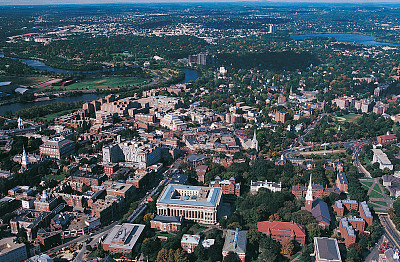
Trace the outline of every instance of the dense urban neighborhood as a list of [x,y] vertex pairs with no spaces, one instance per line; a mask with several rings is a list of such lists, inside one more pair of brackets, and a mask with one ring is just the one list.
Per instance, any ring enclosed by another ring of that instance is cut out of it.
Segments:
[[0,262],[77,261],[246,262],[254,261],[333,262],[400,262],[400,59],[400,4],[320,4],[242,3],[121,4],[46,6],[0,6]]

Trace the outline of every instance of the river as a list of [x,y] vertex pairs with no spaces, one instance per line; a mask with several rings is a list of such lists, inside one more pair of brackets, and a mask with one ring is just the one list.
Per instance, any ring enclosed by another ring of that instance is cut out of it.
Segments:
[[365,45],[376,45],[374,46],[383,45],[399,45],[397,44],[391,43],[387,43],[375,41],[376,37],[372,36],[363,35],[357,34],[343,34],[335,33],[327,34],[329,33],[325,34],[314,34],[294,35],[290,35],[290,38],[300,40],[302,40],[314,37],[330,37],[335,38],[338,42],[342,42],[355,43]]
[[[94,100],[104,95],[101,94],[81,94],[83,95],[68,97],[58,97],[52,100],[47,100],[35,102],[23,103],[15,103],[3,105],[0,106],[0,115],[4,115],[7,112],[11,112],[13,113],[22,109],[25,109],[37,105],[42,105],[49,104],[55,102],[68,102],[79,101]],[[45,70],[58,73],[71,73],[72,71],[61,69],[53,68],[49,66],[38,60],[20,59],[23,62],[36,69],[41,70]],[[185,83],[196,80],[201,74],[195,70],[185,68],[181,70],[185,73],[185,79],[180,83]],[[0,57],[2,55],[0,52]]]

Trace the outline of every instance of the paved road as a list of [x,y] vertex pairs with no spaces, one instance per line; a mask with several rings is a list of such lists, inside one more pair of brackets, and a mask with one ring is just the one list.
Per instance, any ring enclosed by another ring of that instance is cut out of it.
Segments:
[[[60,251],[63,248],[65,248],[75,244],[82,241],[85,241],[90,238],[90,235],[84,235],[77,238],[67,242],[63,244],[51,249],[44,253],[47,254],[48,254]],[[117,221],[97,231],[94,232],[97,233],[107,232],[119,222]]]
[[[138,206],[128,218],[127,222],[131,223],[137,219],[144,211],[147,207],[147,199],[155,194],[158,190],[160,186],[169,184],[172,179],[163,178],[165,179],[161,180],[157,186],[153,188],[151,192],[146,194],[139,202]],[[118,224],[118,221],[116,221],[102,230],[101,230],[95,235],[94,235],[92,240],[88,245],[94,246],[104,234],[108,234],[114,226]],[[90,238],[89,234],[81,237],[67,243],[61,246],[58,246],[57,249],[53,249],[52,252],[58,251],[65,247],[69,246],[81,241],[84,241]],[[73,261],[76,262],[84,261],[84,258],[86,250],[86,243],[84,245],[78,254]],[[164,177],[168,172],[168,170],[164,172]]]
[[388,216],[389,215],[379,215],[379,218],[382,225],[384,229],[387,234],[389,240],[393,243],[394,247],[398,247],[396,248],[400,249],[400,235]]

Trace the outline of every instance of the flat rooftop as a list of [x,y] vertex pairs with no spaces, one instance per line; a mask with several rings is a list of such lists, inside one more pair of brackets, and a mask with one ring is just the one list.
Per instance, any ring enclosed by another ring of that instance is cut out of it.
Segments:
[[132,250],[135,245],[137,241],[142,233],[146,225],[136,224],[125,223],[121,225],[116,225],[108,235],[106,239],[104,240],[103,244],[107,244],[111,248],[128,249]]
[[217,207],[221,199],[222,193],[221,188],[216,188],[196,186],[189,186],[177,184],[169,184],[164,190],[159,198],[158,203],[172,204],[181,205],[202,206],[207,207]]
[[336,239],[328,238],[323,238],[315,237],[314,239],[314,243],[316,258],[317,261],[342,262],[337,241]]

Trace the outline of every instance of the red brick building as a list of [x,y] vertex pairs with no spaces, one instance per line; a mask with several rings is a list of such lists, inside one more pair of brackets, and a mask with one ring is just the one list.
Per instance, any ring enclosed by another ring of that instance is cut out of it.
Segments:
[[[328,196],[332,193],[335,193],[340,194],[340,190],[337,188],[333,188],[323,187],[322,185],[318,184],[312,184],[312,193],[314,198],[321,198],[321,199],[326,196]],[[307,187],[305,186],[294,185],[293,187],[292,185],[292,194],[296,196],[297,199],[303,199],[306,195],[307,191]]]
[[172,216],[164,216],[156,215],[150,222],[150,227],[154,229],[162,231],[169,232],[179,231],[180,227],[182,226],[183,218],[184,217]]
[[348,247],[356,242],[356,235],[354,229],[349,223],[347,219],[348,218],[342,218],[339,223],[339,229],[341,233],[341,236],[345,239],[345,243],[346,247]]
[[89,186],[97,186],[101,185],[102,182],[106,180],[107,177],[104,175],[100,175],[88,173],[80,172],[76,172],[76,173],[70,176],[71,181],[85,184]]
[[387,133],[389,134],[378,136],[377,138],[377,142],[383,145],[386,144],[397,143],[397,137],[395,135],[391,134]]
[[119,166],[118,163],[112,163],[104,165],[104,173],[108,176],[112,175],[114,173],[118,170]]
[[206,165],[199,165],[201,166],[197,166],[195,170],[196,172],[197,177],[197,181],[203,183],[205,182],[205,175],[208,169],[208,166]]
[[364,201],[359,204],[359,209],[360,217],[364,219],[368,225],[371,225],[373,221],[373,217],[367,204],[366,201]]
[[277,111],[275,114],[274,118],[275,122],[278,122],[285,123],[287,115],[287,113],[282,111]]
[[218,175],[215,179],[215,181],[213,181],[210,183],[210,187],[218,187],[222,188],[223,195],[224,194],[229,195],[233,195],[240,196],[240,183],[236,183],[235,179],[232,177],[228,180],[221,180],[221,179]]
[[262,233],[271,238],[281,243],[285,238],[288,238],[299,243],[300,247],[301,246],[305,245],[306,232],[304,226],[292,222],[270,221],[263,221],[257,223],[257,230]]
[[55,137],[48,141],[43,144],[39,147],[41,156],[44,155],[48,156],[52,158],[60,159],[65,157],[71,154],[75,151],[75,142],[72,141],[61,137]]
[[348,191],[348,181],[345,173],[343,172],[338,172],[337,175],[336,183],[337,189],[338,187],[340,191],[343,192],[347,193]]
[[336,201],[333,207],[333,208],[339,218],[340,217],[344,215],[344,212],[346,208],[348,211],[353,210],[359,211],[359,205],[357,201],[355,200],[345,199],[347,200],[340,200]]

